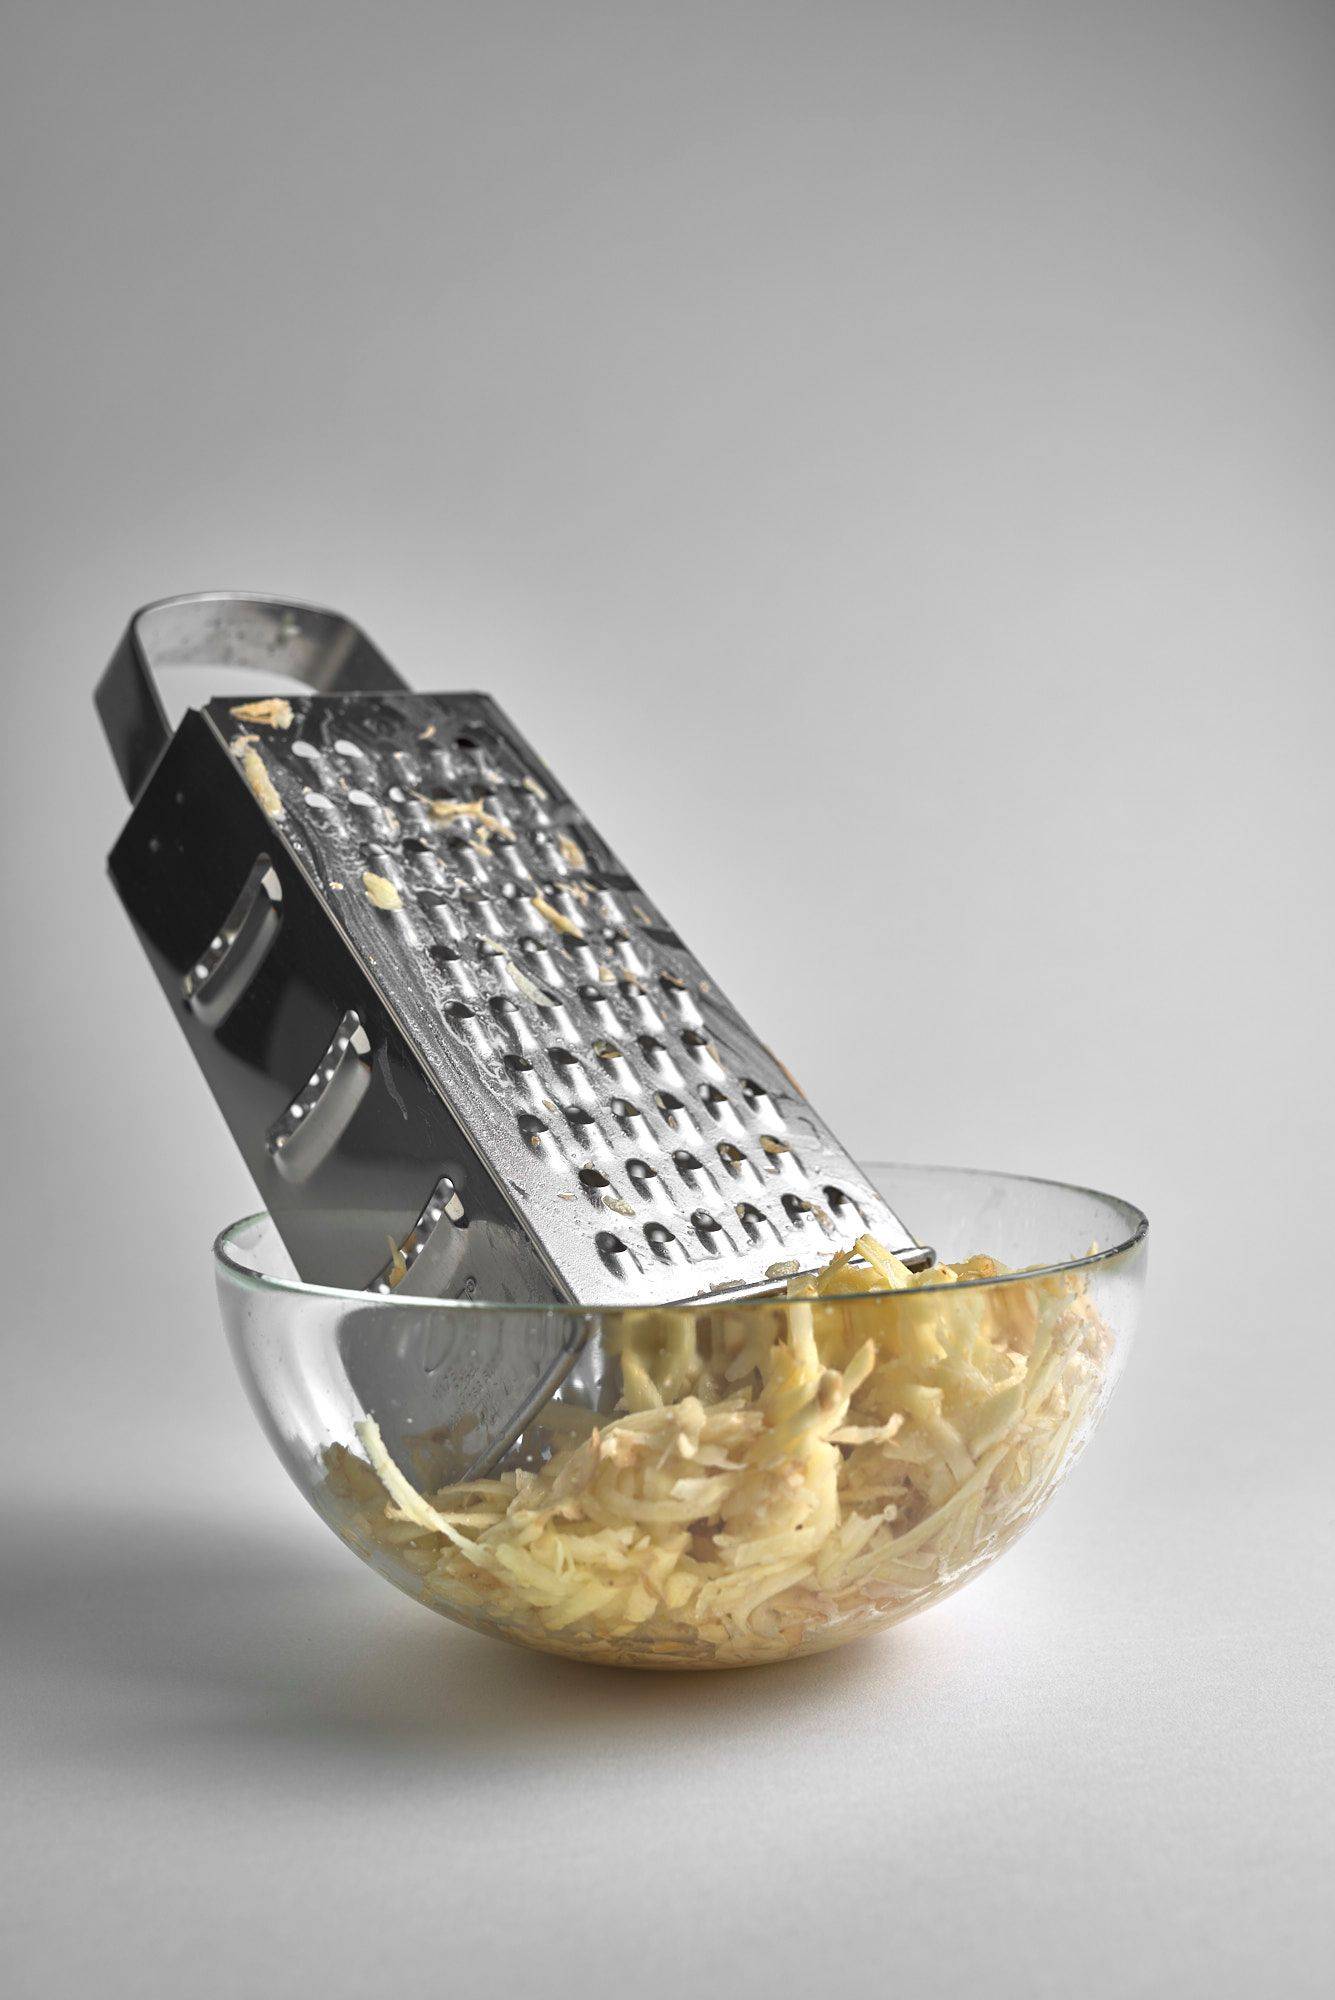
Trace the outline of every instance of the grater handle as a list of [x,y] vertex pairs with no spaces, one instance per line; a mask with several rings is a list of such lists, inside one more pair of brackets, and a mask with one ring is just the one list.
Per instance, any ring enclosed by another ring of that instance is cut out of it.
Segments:
[[137,802],[172,734],[155,680],[159,670],[181,666],[267,670],[295,679],[321,693],[402,691],[407,685],[352,621],[330,610],[235,592],[206,592],[152,602],[135,613],[95,692],[95,704],[130,801]]

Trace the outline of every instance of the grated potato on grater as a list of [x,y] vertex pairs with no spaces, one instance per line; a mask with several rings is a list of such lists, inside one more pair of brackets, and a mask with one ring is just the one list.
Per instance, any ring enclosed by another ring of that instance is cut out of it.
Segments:
[[294,715],[290,702],[281,696],[252,701],[232,707],[230,712],[237,719],[247,723],[284,730],[293,727]]
[[280,796],[273,783],[268,770],[252,736],[242,735],[235,739],[231,747],[240,764],[248,786],[267,817],[276,821],[285,818],[285,810]]
[[402,901],[396,886],[385,877],[372,871],[364,871],[362,877],[363,888],[366,895],[375,908],[388,913],[402,909]]
[[336,1445],[326,1453],[327,1495],[353,1542],[391,1554],[416,1576],[422,1599],[468,1623],[549,1650],[620,1665],[725,1666],[793,1657],[892,1621],[947,1591],[1014,1538],[1042,1507],[1084,1437],[1105,1390],[1112,1342],[1078,1273],[1038,1275],[996,1285],[960,1282],[1011,1275],[989,1257],[915,1274],[868,1236],[814,1277],[792,1279],[783,1305],[651,1310],[618,1318],[606,1339],[621,1361],[623,1405],[609,1421],[569,1409],[546,1464],[423,1496],[391,1460],[374,1421],[356,1426],[366,1460]]

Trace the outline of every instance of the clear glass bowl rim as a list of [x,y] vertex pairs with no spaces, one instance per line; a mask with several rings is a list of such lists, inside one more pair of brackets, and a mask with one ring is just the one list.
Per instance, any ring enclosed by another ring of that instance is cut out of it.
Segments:
[[[772,1294],[739,1298],[719,1293],[665,1307],[616,1301],[510,1303],[476,1298],[465,1300],[374,1294],[258,1272],[241,1262],[236,1239],[244,1232],[271,1219],[261,1210],[237,1219],[220,1231],[213,1243],[214,1261],[230,1280],[258,1290],[314,1299],[337,1299],[357,1306],[413,1313],[429,1311],[460,1315],[621,1315],[656,1310],[685,1310],[726,1307],[733,1313],[753,1309],[770,1313],[777,1307],[808,1303]],[[883,1304],[932,1294],[1016,1285],[1052,1276],[1089,1271],[1127,1255],[1147,1240],[1149,1219],[1134,1203],[1102,1191],[1046,1177],[939,1164],[875,1163],[868,1168],[873,1177],[880,1173],[938,1174],[1031,1185],[1087,1197],[1120,1212],[1128,1232],[1121,1241],[1075,1258],[1013,1270],[1004,1274],[915,1287],[908,1293],[889,1290],[821,1294],[821,1303]]]

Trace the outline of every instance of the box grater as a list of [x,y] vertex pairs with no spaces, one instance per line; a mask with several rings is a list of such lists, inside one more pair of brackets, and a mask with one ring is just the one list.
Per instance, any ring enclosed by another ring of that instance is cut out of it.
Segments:
[[[97,690],[97,705],[134,809],[110,856],[111,876],[299,1273],[310,1282],[455,1298],[653,1304],[774,1286],[791,1271],[820,1264],[868,1230],[916,1266],[930,1260],[543,762],[486,694],[414,694],[355,626],[329,611],[225,592],[154,603],[135,615]],[[183,665],[281,675],[313,689],[307,696],[210,700],[171,732],[154,681],[158,669]]]

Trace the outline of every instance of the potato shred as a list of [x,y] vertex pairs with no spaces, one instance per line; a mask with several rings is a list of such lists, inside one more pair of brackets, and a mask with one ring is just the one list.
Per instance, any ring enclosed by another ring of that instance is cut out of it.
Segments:
[[900,1618],[954,1588],[1032,1521],[1082,1444],[1108,1385],[1112,1340],[1078,1272],[1025,1277],[983,1256],[916,1275],[868,1236],[814,1277],[792,1279],[786,1300],[618,1315],[603,1337],[621,1364],[622,1403],[610,1419],[571,1409],[545,1463],[423,1496],[392,1460],[373,1420],[356,1426],[365,1459],[337,1444],[326,1451],[326,1503],[345,1537],[377,1559],[393,1556],[426,1602],[474,1627],[579,1658],[643,1666],[719,1667],[774,1660],[816,1650]]

